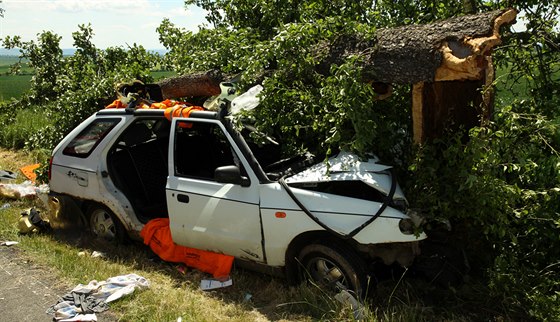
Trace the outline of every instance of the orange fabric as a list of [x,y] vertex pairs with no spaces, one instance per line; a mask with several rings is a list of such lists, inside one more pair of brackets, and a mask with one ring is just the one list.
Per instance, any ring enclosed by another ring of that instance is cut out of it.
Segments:
[[165,100],[160,102],[156,102],[151,104],[150,108],[157,109],[164,109],[175,106],[176,105],[190,105],[190,104],[183,102],[178,102],[173,100],[167,99]]
[[120,99],[116,99],[110,104],[105,107],[106,108],[108,109],[113,108],[126,108],[127,106],[127,105],[121,102]]
[[[197,106],[194,106],[186,107],[179,105],[165,109],[164,114],[166,118],[170,121],[175,117],[189,117],[191,112],[194,111],[201,110],[205,110],[201,107]],[[183,128],[191,128],[193,124],[187,123],[180,123],[179,126]]]
[[166,261],[182,263],[190,267],[193,267],[201,271],[212,274],[214,278],[217,278],[229,276],[234,258],[233,256],[227,255],[181,246],[174,243],[171,236],[168,218],[156,218],[148,222],[141,231],[140,236],[143,238],[144,244],[148,245],[160,258]]
[[[194,110],[204,110],[204,108],[198,106],[194,106],[189,103],[167,99],[160,102],[155,102],[150,105],[144,102],[140,102],[136,107],[138,109],[165,109],[164,115],[169,121],[174,117],[189,117],[190,113]],[[104,107],[108,109],[115,108],[126,108],[128,104],[124,104],[120,99],[116,99],[110,104]]]
[[197,106],[192,106],[186,107],[179,105],[175,105],[177,106],[170,107],[166,109],[165,110],[164,114],[167,119],[171,121],[173,117],[189,117],[190,113],[193,111],[198,111],[205,110],[201,107]]
[[20,169],[24,175],[24,176],[30,180],[34,183],[36,179],[37,175],[34,171],[36,169],[40,167],[40,164],[30,164],[32,165],[28,165],[21,168]]

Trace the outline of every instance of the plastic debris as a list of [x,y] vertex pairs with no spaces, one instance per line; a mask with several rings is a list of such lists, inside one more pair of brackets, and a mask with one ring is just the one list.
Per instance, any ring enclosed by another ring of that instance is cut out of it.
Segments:
[[98,251],[93,251],[91,255],[92,258],[104,258],[106,257],[105,253]]
[[97,321],[97,316],[94,314],[79,314],[71,318],[62,320],[59,320],[59,322],[64,322],[83,321]]
[[1,209],[7,209],[11,207],[11,204],[7,203],[3,204],[0,208]]
[[17,244],[20,242],[14,241],[2,241],[1,243],[0,241],[0,246],[5,246],[9,247]]
[[40,164],[36,163],[38,164],[33,164],[22,167],[20,170],[24,175],[24,176],[30,180],[34,183],[35,183],[37,176],[37,175],[35,172],[36,169],[40,167]]
[[39,186],[35,186],[31,181],[26,181],[19,184],[0,184],[0,196],[15,199],[27,198],[30,199],[37,197],[38,194],[45,194],[49,192],[49,188],[47,184],[43,184]]
[[333,297],[341,303],[347,305],[351,306],[350,307],[353,311],[354,319],[357,320],[363,320],[364,318],[364,311],[365,309],[363,305],[351,294],[346,290],[341,291]]
[[0,170],[0,182],[6,181],[13,180],[17,178],[17,174],[13,173],[15,172],[4,170]]
[[105,258],[106,256],[106,254],[102,252],[98,251],[93,251],[91,254],[91,255],[86,251],[80,251],[79,253],[78,251],[78,256],[83,257],[88,256],[92,258]]
[[262,92],[263,88],[261,85],[256,85],[248,90],[248,91],[238,96],[231,101],[231,112],[233,115],[238,114],[242,110],[248,111],[252,110],[259,105],[261,99],[257,96]]
[[205,291],[215,289],[227,287],[233,285],[232,280],[233,279],[229,278],[227,280],[223,281],[215,279],[204,279],[201,281],[200,288]]
[[252,298],[252,294],[248,293],[246,293],[244,297],[243,302],[250,302]]

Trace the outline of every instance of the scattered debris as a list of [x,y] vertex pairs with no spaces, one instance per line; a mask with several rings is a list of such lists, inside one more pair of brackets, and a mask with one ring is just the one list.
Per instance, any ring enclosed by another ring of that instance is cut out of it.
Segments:
[[78,256],[82,257],[89,256],[92,258],[105,258],[106,256],[106,254],[102,252],[98,251],[93,251],[91,254],[91,255],[86,251],[80,251],[79,253],[78,251]]
[[135,274],[128,274],[109,278],[105,281],[99,282],[95,280],[91,281],[87,285],[79,284],[67,294],[63,296],[59,302],[48,309],[46,313],[53,315],[56,321],[97,321],[95,314],[105,311],[109,308],[107,304],[129,294],[133,293],[137,288],[140,289],[149,287],[149,281],[143,277]]
[[186,274],[188,268],[184,265],[178,265],[176,268],[178,272],[184,275],[185,274]]
[[105,253],[98,251],[93,251],[91,255],[92,258],[104,258],[106,257]]
[[17,174],[13,173],[15,172],[4,170],[0,170],[0,182],[4,181],[13,180],[17,178]]
[[97,316],[94,314],[80,314],[68,319],[61,320],[58,322],[64,322],[83,321],[97,321]]
[[39,186],[34,185],[31,181],[26,181],[19,184],[0,184],[0,196],[9,198],[13,199],[17,199],[26,198],[31,199],[36,197],[40,194],[46,194],[49,192],[49,188],[47,184],[43,184]]
[[243,302],[250,302],[252,298],[252,294],[248,293],[246,293],[244,297]]
[[0,246],[5,246],[9,247],[17,244],[20,242],[14,241],[2,241],[1,243],[0,241]]
[[260,101],[259,94],[265,89],[260,85],[256,85],[248,90],[248,91],[238,96],[231,101],[231,113],[235,115],[239,113],[244,110],[245,111],[251,111],[259,105]]
[[50,229],[50,226],[48,222],[43,220],[41,216],[39,211],[34,208],[29,208],[31,209],[26,210],[21,213],[21,217],[18,222],[18,228],[20,233],[23,234],[34,233]]
[[40,164],[36,163],[38,164],[33,164],[22,167],[20,170],[24,175],[27,178],[34,183],[35,183],[37,176],[37,175],[34,170],[35,170],[40,167]]
[[228,280],[223,281],[215,279],[205,279],[201,280],[200,288],[205,291],[210,290],[227,287],[232,285],[233,283],[231,278],[226,279]]
[[349,305],[350,307],[353,311],[354,319],[358,321],[364,319],[365,312],[364,311],[365,309],[363,305],[351,294],[346,290],[342,290],[337,294],[333,297],[342,304]]
[[11,204],[7,203],[3,204],[0,208],[0,210],[3,209],[7,209],[11,207]]

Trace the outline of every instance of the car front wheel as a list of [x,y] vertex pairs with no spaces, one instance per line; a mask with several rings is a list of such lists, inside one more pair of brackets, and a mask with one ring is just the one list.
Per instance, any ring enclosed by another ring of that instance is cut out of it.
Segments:
[[298,259],[301,265],[300,270],[303,278],[311,281],[324,289],[336,292],[343,290],[352,291],[359,297],[363,297],[367,288],[367,275],[365,272],[365,262],[349,249],[344,249],[334,245],[312,244],[303,248],[299,254]]
[[93,206],[88,212],[90,228],[91,232],[95,238],[117,243],[122,243],[125,239],[125,231],[123,225],[110,210],[102,206]]

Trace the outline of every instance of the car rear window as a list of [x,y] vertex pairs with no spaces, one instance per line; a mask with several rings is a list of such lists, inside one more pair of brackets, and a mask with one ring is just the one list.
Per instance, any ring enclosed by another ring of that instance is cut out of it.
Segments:
[[63,150],[63,154],[78,157],[85,158],[89,156],[89,155],[102,140],[115,126],[121,119],[116,118],[114,119],[98,119],[94,121],[89,125],[74,138],[72,140]]

